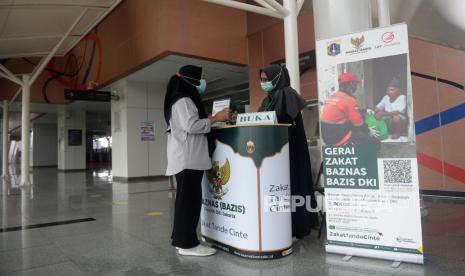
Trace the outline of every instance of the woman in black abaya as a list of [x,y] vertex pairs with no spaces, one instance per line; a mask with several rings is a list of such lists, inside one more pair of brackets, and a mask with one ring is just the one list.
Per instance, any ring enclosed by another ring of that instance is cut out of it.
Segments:
[[[290,87],[290,79],[289,74],[286,68],[279,65],[271,65],[260,70],[261,87],[268,95],[263,101],[258,111],[276,111],[277,119],[279,123],[291,124],[289,131],[290,176],[291,188],[291,195],[296,196],[303,196],[307,201],[310,197],[312,208],[316,208],[311,170],[310,158],[307,141],[302,118],[301,111],[305,106],[305,101],[294,89]],[[308,211],[305,205],[296,208],[295,212],[292,213],[292,233],[294,237],[301,239],[308,235],[313,227],[318,225],[318,220],[317,213]]]

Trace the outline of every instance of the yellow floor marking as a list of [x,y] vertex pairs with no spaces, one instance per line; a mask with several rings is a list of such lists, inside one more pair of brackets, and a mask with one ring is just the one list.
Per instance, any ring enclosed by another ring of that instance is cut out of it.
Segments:
[[152,212],[147,213],[148,216],[153,216],[153,217],[157,216],[161,216],[163,213],[162,212],[154,211]]

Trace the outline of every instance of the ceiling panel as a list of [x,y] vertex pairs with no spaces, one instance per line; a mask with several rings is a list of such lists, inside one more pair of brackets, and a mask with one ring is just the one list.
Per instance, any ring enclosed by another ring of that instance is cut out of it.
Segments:
[[69,29],[83,11],[87,8],[87,11],[72,31],[69,38],[65,40],[56,55],[59,56],[65,55],[70,50],[95,26],[115,7],[122,1],[120,0],[0,0],[0,58],[25,57],[44,55],[51,51],[55,45],[59,42],[61,37],[66,34]]
[[33,56],[36,54],[44,54],[55,46],[58,42],[60,38],[54,37],[50,37],[48,38],[43,38],[39,39],[35,38],[29,39],[25,38],[20,40],[10,40],[6,39],[4,40],[0,40],[0,54],[7,56],[16,56],[21,55],[25,57]]
[[3,30],[8,17],[9,10],[7,9],[1,9],[0,7],[0,36],[2,32],[2,30]]
[[90,8],[86,13],[78,24],[73,31],[73,34],[76,34],[81,35],[85,33],[91,28],[93,23],[95,23],[95,19],[100,17],[104,15],[104,14],[107,9],[101,8]]
[[68,37],[63,43],[60,48],[59,47],[58,53],[63,53],[68,52],[68,49],[70,49],[82,38],[79,36],[71,36],[73,37]]
[[2,37],[18,37],[31,36],[54,35],[64,35],[68,29],[84,9],[80,7],[37,7],[37,8],[26,6],[24,7],[17,7],[11,8],[7,23],[3,31]]
[[[14,1],[9,0],[4,2],[6,2],[6,3],[10,2],[14,2],[14,5],[58,5],[62,6],[65,5],[84,6],[105,7],[109,7],[113,5],[116,1],[117,0],[12,0]],[[3,0],[0,0],[0,4],[1,6],[1,1]]]

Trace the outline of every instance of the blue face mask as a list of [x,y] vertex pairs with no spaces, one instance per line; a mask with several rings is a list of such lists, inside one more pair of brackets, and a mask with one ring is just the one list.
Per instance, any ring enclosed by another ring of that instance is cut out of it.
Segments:
[[203,94],[205,92],[206,88],[206,86],[207,84],[205,79],[201,79],[200,81],[200,85],[196,86],[197,89],[200,94]]
[[265,82],[261,82],[261,89],[266,92],[269,92],[273,90],[274,88],[273,83],[272,85],[272,81],[269,81]]

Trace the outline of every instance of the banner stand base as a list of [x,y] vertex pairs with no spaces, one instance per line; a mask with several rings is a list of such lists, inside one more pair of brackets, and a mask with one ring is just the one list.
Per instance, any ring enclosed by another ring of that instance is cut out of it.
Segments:
[[396,268],[401,267],[399,266],[403,263],[400,261],[394,261],[391,265],[392,268]]
[[393,262],[392,265],[399,263],[399,267],[403,262],[419,264],[424,264],[423,255],[419,254],[413,254],[400,252],[380,251],[361,248],[348,247],[331,245],[327,244],[325,247],[327,253],[340,254],[344,256],[342,260],[353,256],[365,258],[371,258],[385,260],[391,262]]
[[345,262],[346,262],[350,261],[353,256],[351,255],[347,255],[345,256],[341,259]]

